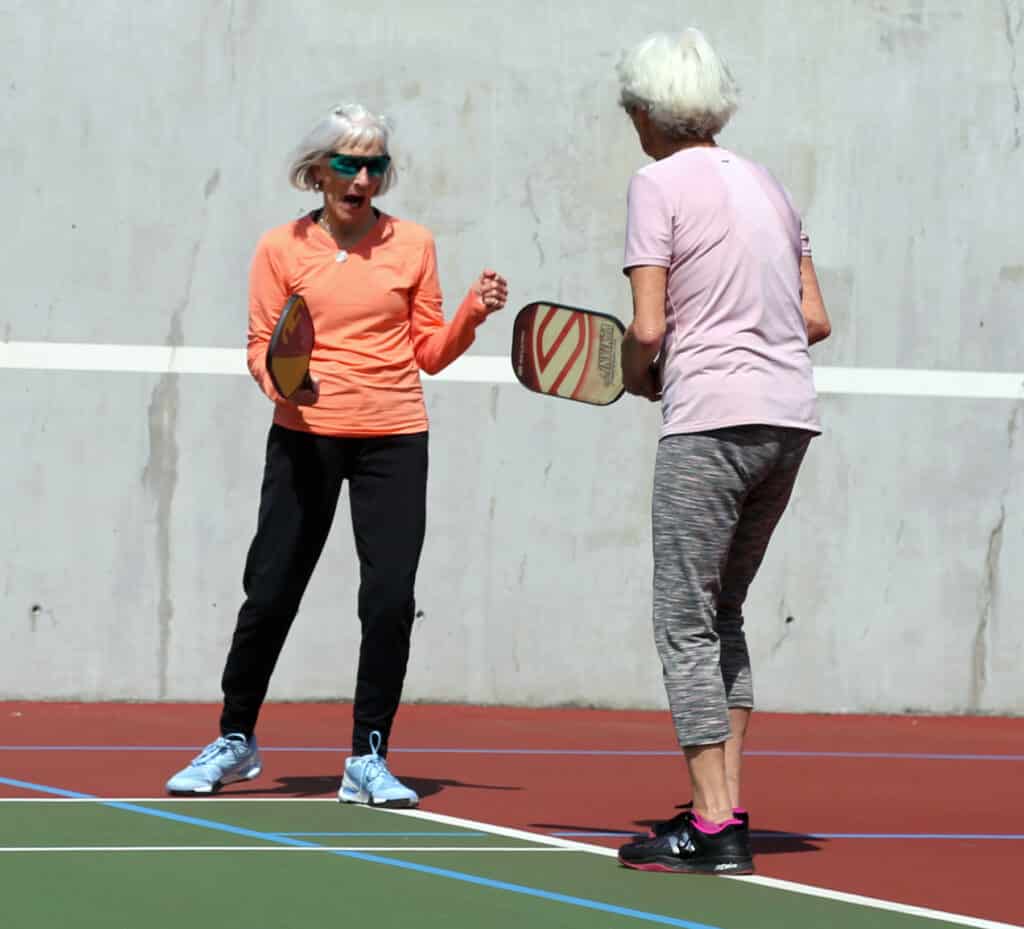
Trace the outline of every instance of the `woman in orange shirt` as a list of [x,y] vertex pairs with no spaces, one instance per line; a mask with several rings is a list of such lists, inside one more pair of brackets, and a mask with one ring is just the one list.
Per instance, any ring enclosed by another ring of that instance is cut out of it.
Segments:
[[[222,679],[224,698],[219,737],[166,783],[172,794],[211,793],[227,783],[256,777],[263,768],[254,731],[275,663],[327,537],[343,481],[348,480],[353,529],[360,566],[358,609],[362,633],[353,712],[352,756],[346,759],[339,800],[381,806],[416,807],[419,796],[390,773],[386,761],[388,739],[404,682],[414,615],[414,584],[425,528],[428,423],[418,371],[440,372],[472,344],[477,326],[507,301],[507,282],[494,271],[483,271],[450,321],[444,321],[433,238],[427,229],[376,210],[372,200],[394,185],[396,174],[388,149],[390,122],[357,104],[335,107],[300,143],[289,171],[293,186],[322,193],[322,206],[303,217],[266,233],[257,246],[250,277],[248,364],[253,377],[276,406],[269,435],[257,530],[248,554],[243,580],[245,594]],[[285,400],[276,392],[265,366],[266,348],[275,323],[289,295],[302,294],[312,315],[316,335],[310,367],[313,387]]]

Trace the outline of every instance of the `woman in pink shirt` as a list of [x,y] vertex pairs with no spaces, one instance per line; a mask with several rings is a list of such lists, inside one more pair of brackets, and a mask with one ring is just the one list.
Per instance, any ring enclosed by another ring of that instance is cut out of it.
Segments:
[[632,868],[689,873],[752,873],[748,815],[740,806],[740,765],[743,740],[753,705],[750,663],[743,630],[742,604],[788,501],[806,448],[819,429],[808,345],[829,336],[830,328],[815,277],[808,238],[786,191],[765,168],[717,145],[715,138],[736,110],[738,93],[728,69],[699,30],[688,29],[679,37],[653,35],[627,53],[619,65],[621,100],[645,153],[655,160],[634,174],[629,187],[624,271],[630,278],[635,313],[621,355],[626,391],[662,404],[663,422],[656,460],[652,507],[654,564],[653,620],[656,642],[677,737],[685,755],[692,788],[692,808],[654,827],[652,836],[622,846],[619,861]]

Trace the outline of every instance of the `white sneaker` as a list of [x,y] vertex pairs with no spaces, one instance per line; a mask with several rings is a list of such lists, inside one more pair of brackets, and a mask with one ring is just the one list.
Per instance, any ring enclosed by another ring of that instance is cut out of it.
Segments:
[[262,772],[262,763],[255,737],[248,739],[240,733],[230,733],[209,744],[192,761],[188,766],[171,777],[166,784],[166,791],[171,794],[207,794],[214,793],[226,784],[255,778]]
[[416,792],[401,783],[389,770],[385,759],[377,754],[382,739],[378,730],[370,734],[371,754],[351,757],[346,760],[344,774],[337,798],[342,802],[364,804],[372,806],[394,808],[410,808],[418,806],[419,798]]

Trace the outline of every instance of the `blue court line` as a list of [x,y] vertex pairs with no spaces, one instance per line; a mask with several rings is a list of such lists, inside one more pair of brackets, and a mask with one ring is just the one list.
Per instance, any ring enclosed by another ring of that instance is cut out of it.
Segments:
[[280,832],[275,834],[284,836],[305,837],[377,837],[400,838],[438,837],[458,837],[462,838],[469,837],[490,837],[489,833],[475,832],[464,832],[448,831],[446,832]]
[[546,833],[553,837],[614,837],[618,838],[625,837],[633,837],[643,833],[642,830],[619,831],[615,830],[609,831],[560,831]]
[[1024,840],[1024,834],[939,834],[917,833],[814,833],[816,834],[758,832],[753,830],[750,834],[756,836],[807,839],[870,839],[893,840],[977,840],[981,841],[998,840],[1019,841]]
[[119,801],[110,801],[87,794],[0,776],[0,785],[73,799],[97,801],[98,805],[182,823],[285,846],[321,849],[328,854],[454,880],[495,890],[499,890],[653,923],[689,929],[723,929],[716,926],[643,911],[517,884],[481,877],[475,875],[367,853],[341,850],[276,833],[266,833],[228,824]]
[[1024,761],[1024,754],[1011,754],[1005,755],[995,754],[892,752],[819,751],[783,750],[748,750],[743,752],[744,756],[783,757],[801,758],[806,757],[864,759],[917,760],[1005,761],[1018,762]]
[[[990,761],[1024,762],[1024,754],[978,754],[827,751],[775,750],[745,750],[744,757],[842,758],[857,759]],[[535,755],[546,756],[674,757],[680,756],[679,750],[584,750],[562,749],[489,749],[467,748],[399,748],[389,748],[389,754],[455,754],[527,756]],[[143,752],[171,752],[196,753],[204,746],[121,746],[99,745],[0,745],[0,751]],[[330,753],[349,754],[350,747],[260,747],[261,753]]]

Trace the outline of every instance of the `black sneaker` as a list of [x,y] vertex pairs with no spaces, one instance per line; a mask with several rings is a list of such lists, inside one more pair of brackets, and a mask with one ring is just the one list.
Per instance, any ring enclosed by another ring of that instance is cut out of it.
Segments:
[[713,835],[705,834],[693,824],[693,814],[688,811],[680,815],[682,822],[680,829],[658,836],[643,838],[621,846],[618,855],[620,863],[627,867],[640,870],[682,873],[736,875],[752,874],[754,870],[747,829],[741,825],[730,825]]
[[[688,822],[687,818],[690,814],[689,808],[677,814],[668,820],[656,822],[650,826],[650,837],[657,837],[678,831]],[[734,812],[734,817],[742,823],[744,829],[749,833],[749,812],[744,810],[740,812]]]

